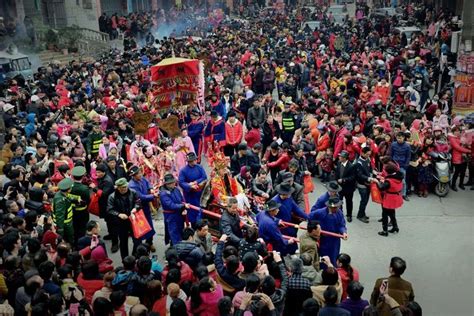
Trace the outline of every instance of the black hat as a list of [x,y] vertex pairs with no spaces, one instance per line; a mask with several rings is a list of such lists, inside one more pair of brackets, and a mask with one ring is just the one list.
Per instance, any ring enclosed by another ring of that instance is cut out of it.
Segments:
[[116,161],[116,156],[112,155],[109,155],[106,159],[107,162],[114,161]]
[[164,182],[165,186],[167,184],[175,183],[176,181],[175,177],[171,174],[169,173],[164,176]]
[[38,143],[36,146],[37,150],[39,148],[48,148],[48,145],[44,143]]
[[265,206],[267,211],[271,211],[277,209],[282,205],[274,200],[271,200],[267,202]]
[[198,157],[197,156],[194,152],[191,152],[187,154],[187,158],[186,156],[188,163],[189,161],[193,161],[197,160]]
[[212,110],[211,113],[211,117],[218,117],[218,112],[214,110]]
[[331,207],[340,207],[342,205],[342,201],[338,198],[340,197],[332,197],[326,202],[326,206]]
[[235,117],[236,115],[235,111],[231,110],[230,112],[229,110],[228,117],[228,118],[231,117]]
[[286,183],[280,183],[276,188],[278,194],[291,195],[294,191],[294,189],[290,184]]
[[342,150],[339,154],[339,156],[344,158],[347,159],[349,158],[349,154],[346,150]]
[[331,192],[340,192],[342,188],[339,185],[336,181],[332,181],[325,185],[327,190]]
[[132,176],[136,175],[140,170],[141,169],[137,166],[132,166],[129,170],[129,175]]
[[194,116],[199,116],[201,115],[198,109],[194,108],[195,109],[192,109],[190,114]]
[[283,182],[287,182],[289,180],[293,180],[294,178],[294,174],[290,172],[284,172],[281,177]]

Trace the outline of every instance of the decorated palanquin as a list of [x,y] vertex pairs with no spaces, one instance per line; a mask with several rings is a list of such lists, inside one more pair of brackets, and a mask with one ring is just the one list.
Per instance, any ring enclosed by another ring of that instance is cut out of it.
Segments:
[[188,104],[198,104],[199,90],[202,85],[200,78],[203,74],[202,68],[198,59],[189,59],[172,57],[163,60],[159,63],[151,67],[152,79],[153,83],[152,90],[152,103],[155,108],[162,109],[170,107],[173,103]]

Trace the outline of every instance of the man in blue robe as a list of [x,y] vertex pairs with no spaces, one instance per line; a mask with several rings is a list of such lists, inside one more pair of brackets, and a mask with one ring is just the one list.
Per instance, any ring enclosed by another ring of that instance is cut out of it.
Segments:
[[282,256],[294,253],[293,246],[295,244],[294,239],[285,239],[282,234],[278,226],[278,222],[281,220],[276,217],[277,213],[278,214],[281,204],[273,200],[271,200],[266,204],[265,211],[260,212],[257,216],[258,227],[259,231],[259,235],[266,243],[271,244],[274,250],[280,252]]
[[[309,215],[309,220],[318,220],[320,224],[321,230],[344,235],[344,240],[348,238],[347,232],[346,223],[342,209],[341,210],[342,203],[338,197],[331,197],[326,204],[326,207],[313,211]],[[336,259],[340,252],[340,238],[328,236],[321,234],[319,251],[320,257],[327,256],[331,259],[331,262],[336,262]]]
[[[187,153],[187,160],[188,164],[183,168],[181,170],[179,174],[179,186],[182,188],[185,201],[188,203],[197,207],[200,207],[200,201],[203,189],[207,181],[207,177],[206,173],[204,169],[201,165],[197,164],[197,155],[193,152]],[[188,218],[193,227],[197,221],[201,219],[201,211],[190,210],[188,213]]]
[[[278,185],[276,189],[278,193],[272,200],[280,204],[279,211],[276,217],[281,220],[287,222],[293,222],[293,215],[307,221],[308,217],[307,214],[298,206],[291,196],[294,190],[294,188],[288,183],[285,182]],[[281,230],[282,234],[287,235],[293,237],[297,237],[297,229],[293,227],[286,227]],[[293,244],[288,247],[289,253],[294,253],[297,248],[297,244]]]
[[164,183],[160,190],[160,200],[163,208],[165,227],[165,244],[167,245],[171,240],[171,244],[174,245],[181,241],[181,235],[184,228],[184,220],[183,216],[186,216],[187,212],[188,204],[184,202],[184,199],[180,191],[177,187],[176,180],[172,174],[166,174],[164,178]]
[[152,229],[149,233],[145,234],[141,239],[145,239],[147,244],[150,245],[150,251],[155,252],[156,250],[153,244],[153,237],[155,233],[152,216],[150,208],[150,204],[159,194],[152,192],[152,188],[148,180],[144,178],[142,172],[138,166],[132,166],[129,171],[129,175],[132,177],[129,183],[129,188],[133,190],[137,193],[142,205],[142,209],[146,218]]
[[213,110],[211,113],[211,119],[206,126],[204,133],[205,139],[208,142],[212,144],[215,142],[217,142],[221,148],[222,147],[225,146],[225,122],[221,116],[217,112]]
[[188,136],[192,139],[193,147],[198,158],[199,163],[203,146],[203,140],[204,122],[200,120],[200,114],[197,109],[193,109],[190,114],[191,120],[187,126],[188,130]]
[[336,181],[332,181],[325,185],[327,190],[327,192],[320,196],[317,200],[314,206],[312,207],[311,212],[312,212],[325,207],[328,200],[332,197],[338,197],[339,192],[341,191],[341,187],[339,185]]

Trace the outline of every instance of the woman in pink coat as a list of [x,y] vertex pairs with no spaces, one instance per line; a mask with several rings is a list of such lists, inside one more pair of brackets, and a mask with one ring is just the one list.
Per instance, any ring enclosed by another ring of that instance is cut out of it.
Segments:
[[223,290],[221,285],[216,283],[213,279],[208,277],[205,277],[199,281],[199,283],[192,286],[190,299],[186,303],[189,316],[212,316],[219,315],[218,302],[224,295]]
[[182,128],[181,135],[181,136],[176,138],[173,145],[173,149],[176,154],[176,170],[179,172],[185,165],[186,167],[187,159],[186,161],[187,154],[191,152],[195,152],[193,144],[191,139],[188,135],[188,131],[187,128]]
[[466,172],[468,159],[467,155],[471,153],[471,150],[463,146],[461,142],[461,132],[459,126],[452,127],[452,133],[448,137],[450,145],[452,149],[452,163],[454,167],[454,172],[451,185],[451,189],[454,191],[457,191],[456,183],[459,177],[459,187],[463,190],[465,189],[464,184],[464,180]]

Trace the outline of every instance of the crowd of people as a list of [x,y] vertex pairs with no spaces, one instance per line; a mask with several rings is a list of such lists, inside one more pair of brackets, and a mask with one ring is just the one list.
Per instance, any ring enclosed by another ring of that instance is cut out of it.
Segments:
[[[364,288],[349,255],[340,252],[341,239],[349,239],[348,225],[353,221],[353,197],[356,189],[361,198],[355,219],[368,224],[366,209],[371,199],[381,206],[382,237],[400,232],[395,211],[412,198],[427,198],[436,184],[434,162],[439,153],[451,153],[453,173],[451,184],[453,192],[473,184],[473,117],[454,116],[447,68],[440,68],[439,59],[451,59],[449,35],[453,28],[451,12],[410,5],[403,8],[406,15],[414,16],[426,31],[408,38],[394,31],[398,17],[368,18],[366,8],[340,26],[325,10],[315,11],[322,24],[315,31],[300,25],[311,17],[298,7],[271,11],[245,19],[222,19],[203,39],[166,37],[149,41],[142,47],[107,56],[94,62],[46,65],[35,74],[35,82],[27,85],[10,79],[2,88],[2,126],[5,136],[0,159],[2,189],[0,298],[2,313],[25,315],[421,315],[421,307],[415,302],[412,284],[401,277],[408,265],[401,257],[391,258],[387,277],[376,280],[369,300],[363,299]],[[150,66],[170,56],[202,59],[206,72],[206,105],[190,104],[163,113],[154,109]],[[134,113],[151,112],[157,116],[144,135],[135,131]],[[158,127],[160,121],[171,115],[179,116],[179,135],[172,137]],[[153,253],[165,246],[157,243],[155,221],[164,221],[166,251],[164,261]],[[326,192],[311,206],[307,198],[316,176],[325,184]],[[100,27],[114,36],[113,28],[125,24],[104,16]],[[143,213],[148,229],[137,237],[133,219]],[[132,20],[150,21],[161,17],[133,14]],[[107,252],[119,252],[123,262],[112,262]],[[106,221],[106,230],[96,216]]]

